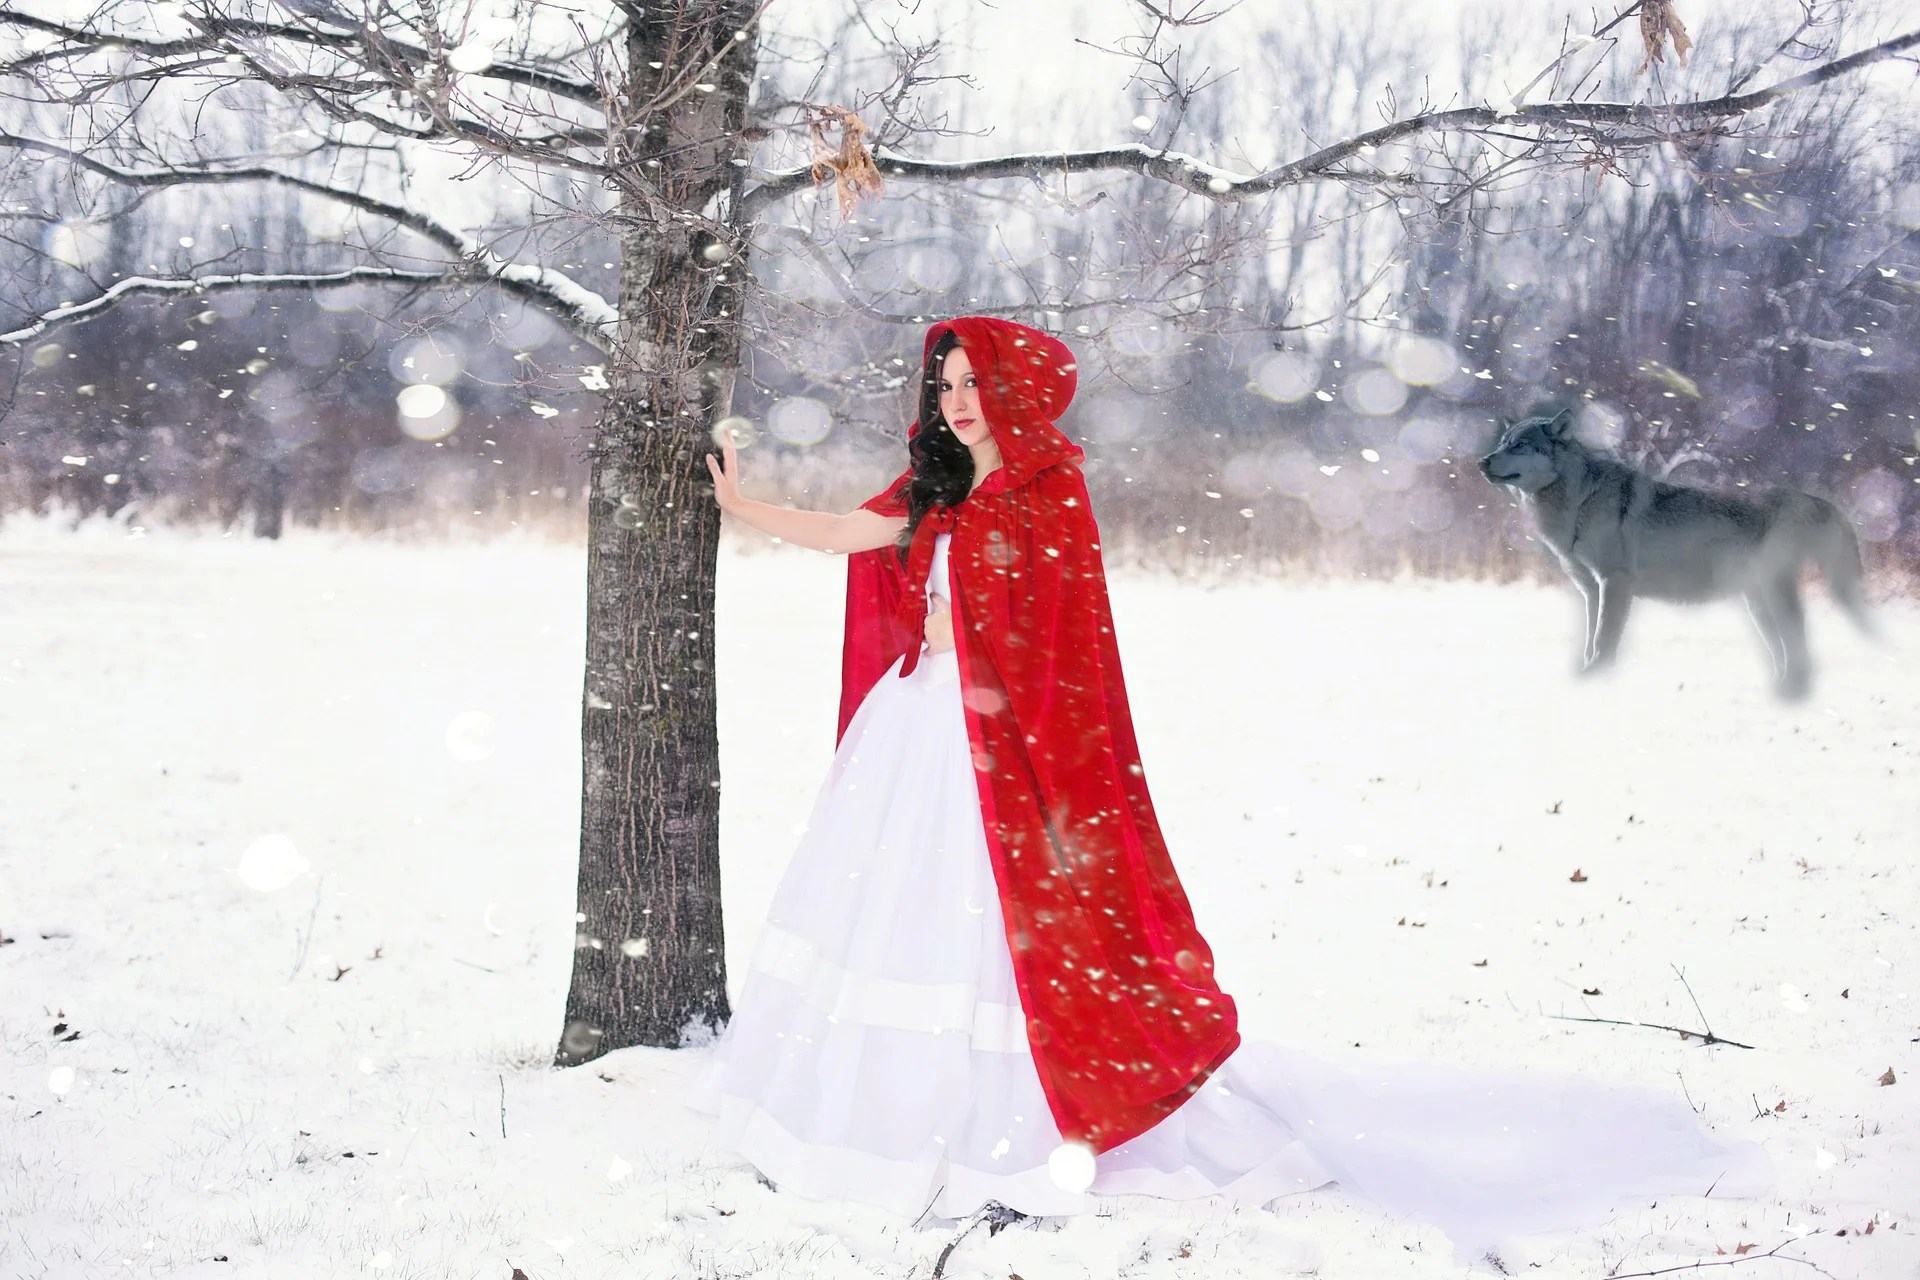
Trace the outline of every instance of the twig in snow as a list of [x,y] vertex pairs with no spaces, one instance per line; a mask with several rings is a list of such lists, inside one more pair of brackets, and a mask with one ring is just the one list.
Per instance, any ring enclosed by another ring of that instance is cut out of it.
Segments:
[[1696,1038],[1709,1045],[1720,1044],[1753,1050],[1753,1045],[1728,1039],[1709,1033],[1662,1024],[1634,1021],[1560,1015],[1548,1015],[1551,1019],[1596,1024],[1636,1027],[1674,1032],[1685,1038]]
[[504,1074],[497,1075],[499,1082],[499,1112],[501,1133],[503,1140],[507,1138],[506,1117],[506,1105],[504,1085]]
[[1577,1017],[1566,1015],[1548,1015],[1551,1019],[1586,1023],[1635,1027],[1673,1032],[1685,1038],[1697,1038],[1707,1045],[1721,1044],[1753,1050],[1752,1045],[1724,1038],[1713,1032],[1707,1019],[1683,972],[1676,966],[1672,966],[1700,1016],[1704,1032],[1663,1024],[1657,1024],[1640,1021],[1629,1021],[1592,1017]]
[[1683,971],[1676,965],[1669,964],[1682,984],[1701,1019],[1702,1024],[1707,1030],[1709,1037],[1713,1035],[1709,1022]]
[[936,1261],[930,1280],[941,1280],[948,1259],[964,1238],[983,1222],[988,1224],[991,1236],[1010,1223],[1029,1216],[995,1201],[989,1201],[973,1214],[959,1229],[942,1250]]
[[316,878],[315,897],[306,927],[298,936],[299,945],[293,966],[288,975],[287,982],[291,983],[304,965],[311,938],[324,883],[324,874]]
[[[1804,1236],[1784,1241],[1763,1253],[1751,1253],[1718,1260],[1705,1260],[1658,1269],[1609,1276],[1609,1280],[1642,1280],[1646,1278],[1716,1267],[1730,1267],[1767,1258],[1774,1258],[1806,1266],[1819,1275],[1832,1278],[1832,1274],[1809,1260],[1779,1253],[1786,1247],[1810,1237]],[[1813,1231],[1809,1235],[1825,1234],[1823,1231]]]
[[1676,1070],[1675,1074],[1681,1086],[1683,1094],[1690,1108],[1697,1114],[1703,1114],[1700,1107],[1694,1102],[1686,1085],[1683,1072]]
[[942,1183],[923,1209],[922,1214],[917,1216],[911,1225],[916,1228],[927,1215],[938,1198],[940,1192],[944,1190],[946,1184]]

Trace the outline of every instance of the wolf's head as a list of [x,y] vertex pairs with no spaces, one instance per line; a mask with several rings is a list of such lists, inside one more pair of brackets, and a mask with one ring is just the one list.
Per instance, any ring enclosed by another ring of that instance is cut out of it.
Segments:
[[1498,443],[1493,451],[1480,460],[1481,471],[1490,481],[1526,493],[1538,492],[1560,478],[1560,456],[1564,451],[1580,448],[1571,433],[1571,412],[1563,409],[1555,414],[1535,414],[1504,426]]

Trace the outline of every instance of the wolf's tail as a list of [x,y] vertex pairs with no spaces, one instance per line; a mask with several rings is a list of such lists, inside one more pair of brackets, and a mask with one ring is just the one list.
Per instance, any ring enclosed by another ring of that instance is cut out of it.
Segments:
[[1795,527],[1801,550],[1817,564],[1834,597],[1864,633],[1871,635],[1876,631],[1867,607],[1864,586],[1864,568],[1857,538],[1848,518],[1832,503],[1801,491],[1783,491],[1776,496],[1781,521]]

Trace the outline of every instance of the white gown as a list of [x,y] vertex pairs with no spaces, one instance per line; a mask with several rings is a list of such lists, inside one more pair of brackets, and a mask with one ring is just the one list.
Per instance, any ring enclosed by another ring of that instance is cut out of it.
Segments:
[[[981,818],[954,651],[924,654],[910,677],[882,676],[851,720],[772,905],[731,1019],[687,1102],[715,1117],[715,1143],[743,1156],[787,1193],[876,1204],[907,1216],[965,1217],[990,1199],[1035,1216],[1091,1211],[1099,1194],[1134,1193],[1182,1200],[1218,1194],[1253,1207],[1334,1181],[1390,1210],[1436,1223],[1471,1258],[1511,1235],[1556,1230],[1597,1220],[1632,1197],[1667,1194],[1754,1195],[1772,1182],[1765,1154],[1750,1143],[1724,1147],[1699,1131],[1697,1116],[1675,1097],[1529,1073],[1329,1063],[1267,1042],[1244,1041],[1191,1099],[1149,1131],[1100,1155],[1090,1191],[1056,1186],[1047,1159],[1060,1144],[1030,1053]],[[947,535],[939,535],[927,587],[949,597]]]

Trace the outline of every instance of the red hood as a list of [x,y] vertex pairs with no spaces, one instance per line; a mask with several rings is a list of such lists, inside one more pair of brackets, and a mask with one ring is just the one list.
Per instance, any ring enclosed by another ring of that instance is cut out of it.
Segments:
[[[1077,360],[1060,339],[1019,323],[991,317],[967,316],[939,322],[928,328],[923,345],[923,368],[936,343],[948,332],[955,334],[974,368],[988,425],[1003,462],[974,492],[989,494],[1022,487],[1043,470],[1064,461],[1083,462],[1085,454],[1054,425],[1070,403],[1077,387]],[[911,476],[910,468],[863,506],[884,515],[901,516],[907,513],[906,493]],[[910,439],[922,426],[917,421],[908,428]]]
[[973,365],[987,422],[1002,456],[1001,471],[986,481],[999,489],[1020,487],[1040,471],[1063,460],[1082,461],[1085,453],[1054,426],[1069,405],[1077,387],[1077,361],[1068,347],[1057,338],[1022,324],[990,317],[970,316],[939,322],[928,328],[923,345],[923,365],[943,335],[953,332]]

